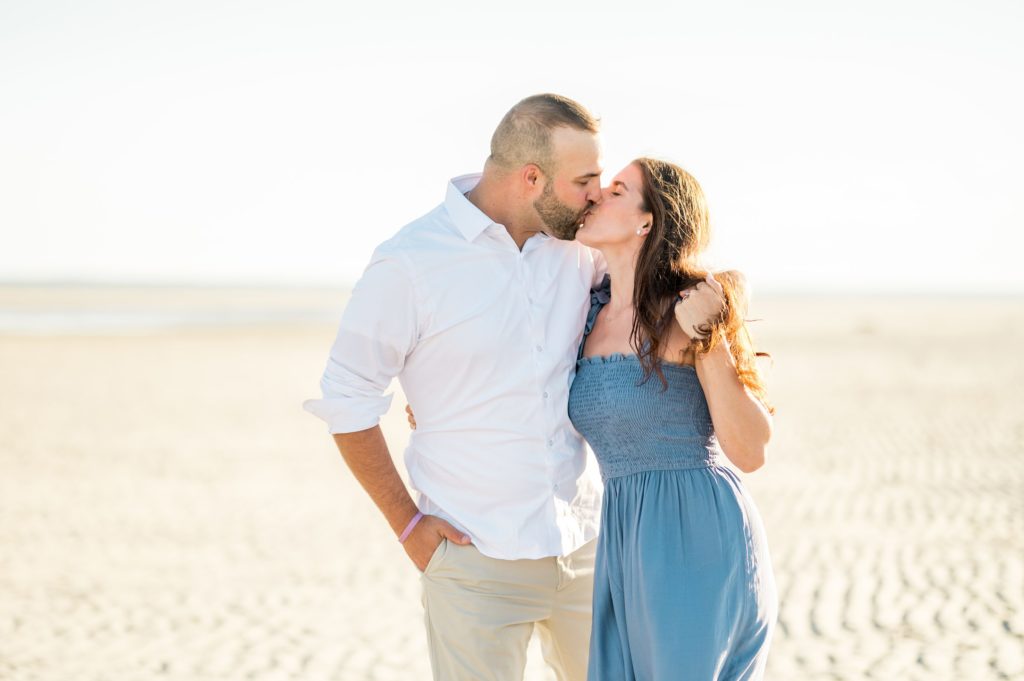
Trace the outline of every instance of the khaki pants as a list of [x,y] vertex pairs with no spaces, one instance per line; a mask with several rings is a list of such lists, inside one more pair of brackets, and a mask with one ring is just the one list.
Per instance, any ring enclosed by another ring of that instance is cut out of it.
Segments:
[[537,559],[500,560],[484,556],[472,545],[462,546],[443,540],[421,576],[427,634],[434,679],[438,681],[522,681],[527,647],[535,626],[539,631],[544,657],[555,671],[559,681],[585,681],[588,662],[596,538],[568,556]]

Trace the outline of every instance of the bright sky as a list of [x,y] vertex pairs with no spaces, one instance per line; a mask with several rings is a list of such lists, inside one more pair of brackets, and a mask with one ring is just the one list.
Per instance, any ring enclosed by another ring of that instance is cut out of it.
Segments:
[[941,1],[621,3],[485,2],[392,3],[201,1],[141,2],[2,0],[0,18],[0,280],[340,284],[356,280],[374,246],[441,201],[448,178],[481,169],[493,127],[510,106],[526,95],[552,90],[582,101],[603,119],[606,181],[633,156],[652,155],[677,161],[703,182],[716,231],[709,265],[742,269],[760,291],[1024,292],[1024,171],[1024,4],[1020,0],[968,2]]

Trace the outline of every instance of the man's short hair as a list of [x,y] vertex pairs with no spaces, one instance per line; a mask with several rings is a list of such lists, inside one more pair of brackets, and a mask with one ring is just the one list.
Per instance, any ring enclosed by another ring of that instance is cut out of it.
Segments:
[[532,162],[547,172],[554,172],[553,146],[551,139],[553,130],[562,126],[597,134],[600,122],[584,106],[566,97],[554,94],[540,94],[525,98],[510,109],[498,125],[491,139],[490,160],[504,168],[513,169]]

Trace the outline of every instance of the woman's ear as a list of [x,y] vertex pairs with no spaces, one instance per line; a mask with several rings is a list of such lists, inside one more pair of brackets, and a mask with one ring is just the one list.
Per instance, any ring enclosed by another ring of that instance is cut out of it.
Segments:
[[646,236],[650,233],[650,229],[654,224],[654,216],[649,213],[644,213],[643,216],[644,222],[637,231],[638,235],[642,235]]

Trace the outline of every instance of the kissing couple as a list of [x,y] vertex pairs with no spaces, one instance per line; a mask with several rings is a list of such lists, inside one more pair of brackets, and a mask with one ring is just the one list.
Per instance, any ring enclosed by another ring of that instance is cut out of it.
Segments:
[[[482,173],[451,179],[443,202],[378,246],[346,305],[321,382],[323,396],[303,405],[324,420],[349,468],[387,520],[420,576],[428,644],[434,680],[521,681],[531,634],[538,630],[545,658],[561,681],[733,681],[762,679],[779,605],[761,514],[733,468],[748,474],[763,465],[773,421],[746,321],[747,293],[742,274],[705,271],[700,263],[710,235],[708,208],[698,180],[673,162],[637,157],[602,187],[599,122],[584,106],[563,96],[541,93],[518,102],[497,125]],[[394,465],[378,423],[392,401],[385,391],[396,376],[408,400],[413,431],[404,458],[414,498]]]

